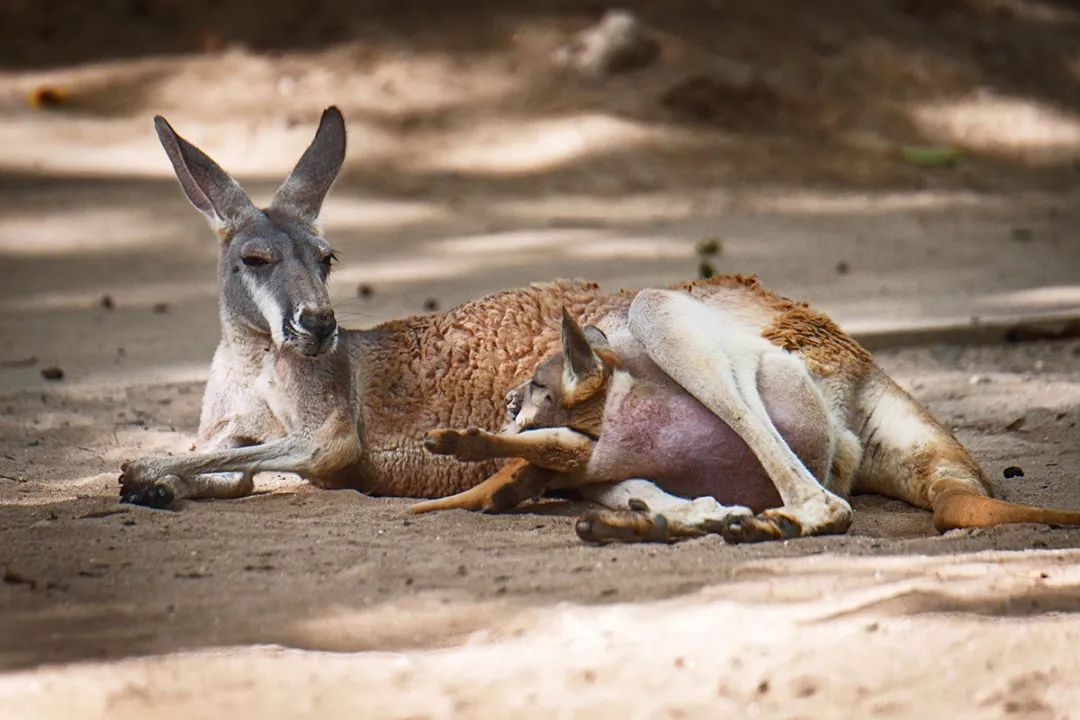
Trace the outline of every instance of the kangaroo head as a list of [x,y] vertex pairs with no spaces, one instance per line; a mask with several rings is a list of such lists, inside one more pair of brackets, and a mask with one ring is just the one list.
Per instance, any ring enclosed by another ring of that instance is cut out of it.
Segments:
[[336,345],[338,333],[334,312],[329,299],[326,282],[335,254],[321,235],[318,220],[322,203],[341,167],[345,153],[346,136],[343,117],[335,106],[324,111],[314,139],[266,209],[258,209],[235,180],[202,151],[178,135],[161,115],[155,118],[156,131],[189,201],[206,216],[222,241],[219,262],[219,287],[222,321],[228,328],[270,337],[277,348],[289,348],[312,358],[332,350]]
[[604,405],[613,372],[620,364],[617,356],[611,349],[603,332],[594,326],[580,327],[564,308],[562,314],[561,351],[548,356],[538,364],[531,379],[510,391],[507,396],[507,407],[513,423],[519,430],[546,427],[568,427],[593,436],[600,435]]

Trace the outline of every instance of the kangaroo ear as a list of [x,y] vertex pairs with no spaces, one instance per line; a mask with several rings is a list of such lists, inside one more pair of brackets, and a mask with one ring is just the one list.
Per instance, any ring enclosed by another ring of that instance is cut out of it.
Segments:
[[562,313],[562,348],[564,359],[564,380],[568,390],[573,393],[574,389],[582,387],[589,379],[602,376],[602,362],[594,351],[586,334],[570,315],[564,306]]
[[211,226],[218,230],[235,227],[259,212],[239,185],[216,163],[198,148],[179,136],[162,116],[156,116],[154,122],[158,136],[173,166],[182,188],[189,201],[209,219]]
[[323,112],[318,129],[313,140],[275,196],[270,207],[293,215],[313,226],[317,223],[323,201],[340,170],[345,156],[346,144],[346,131],[343,117],[337,107],[331,106]]
[[597,327],[593,325],[588,325],[584,327],[584,334],[590,344],[594,349],[600,347],[609,347],[609,342],[605,333]]

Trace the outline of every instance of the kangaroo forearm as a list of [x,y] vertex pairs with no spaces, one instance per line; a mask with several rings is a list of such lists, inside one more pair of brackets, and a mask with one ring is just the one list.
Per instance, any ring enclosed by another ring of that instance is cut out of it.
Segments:
[[133,477],[161,477],[171,475],[186,477],[208,473],[229,472],[255,473],[264,471],[301,472],[310,466],[314,455],[312,444],[309,438],[294,435],[263,444],[231,449],[175,456],[145,458],[125,465],[125,474]]

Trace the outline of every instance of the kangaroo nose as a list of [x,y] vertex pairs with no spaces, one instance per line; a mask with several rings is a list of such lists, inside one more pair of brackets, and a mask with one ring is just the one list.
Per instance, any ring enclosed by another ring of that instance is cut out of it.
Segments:
[[299,322],[302,327],[320,340],[324,339],[330,336],[336,328],[336,322],[334,311],[330,308],[314,308],[304,307],[300,313]]

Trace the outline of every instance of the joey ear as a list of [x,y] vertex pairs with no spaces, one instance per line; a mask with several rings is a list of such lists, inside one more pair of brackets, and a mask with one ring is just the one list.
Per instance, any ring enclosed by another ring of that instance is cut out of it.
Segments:
[[336,106],[331,106],[324,111],[314,138],[290,174],[275,195],[271,207],[293,215],[313,226],[317,223],[323,201],[339,172],[345,157],[346,143],[346,131],[343,116]]
[[182,188],[189,201],[208,218],[212,226],[217,230],[237,226],[259,212],[239,185],[216,163],[198,148],[178,135],[162,116],[155,116],[154,121],[159,139],[169,158]]
[[567,384],[571,386],[576,386],[582,381],[599,373],[602,368],[602,362],[594,351],[586,334],[564,307],[562,311],[562,348]]

